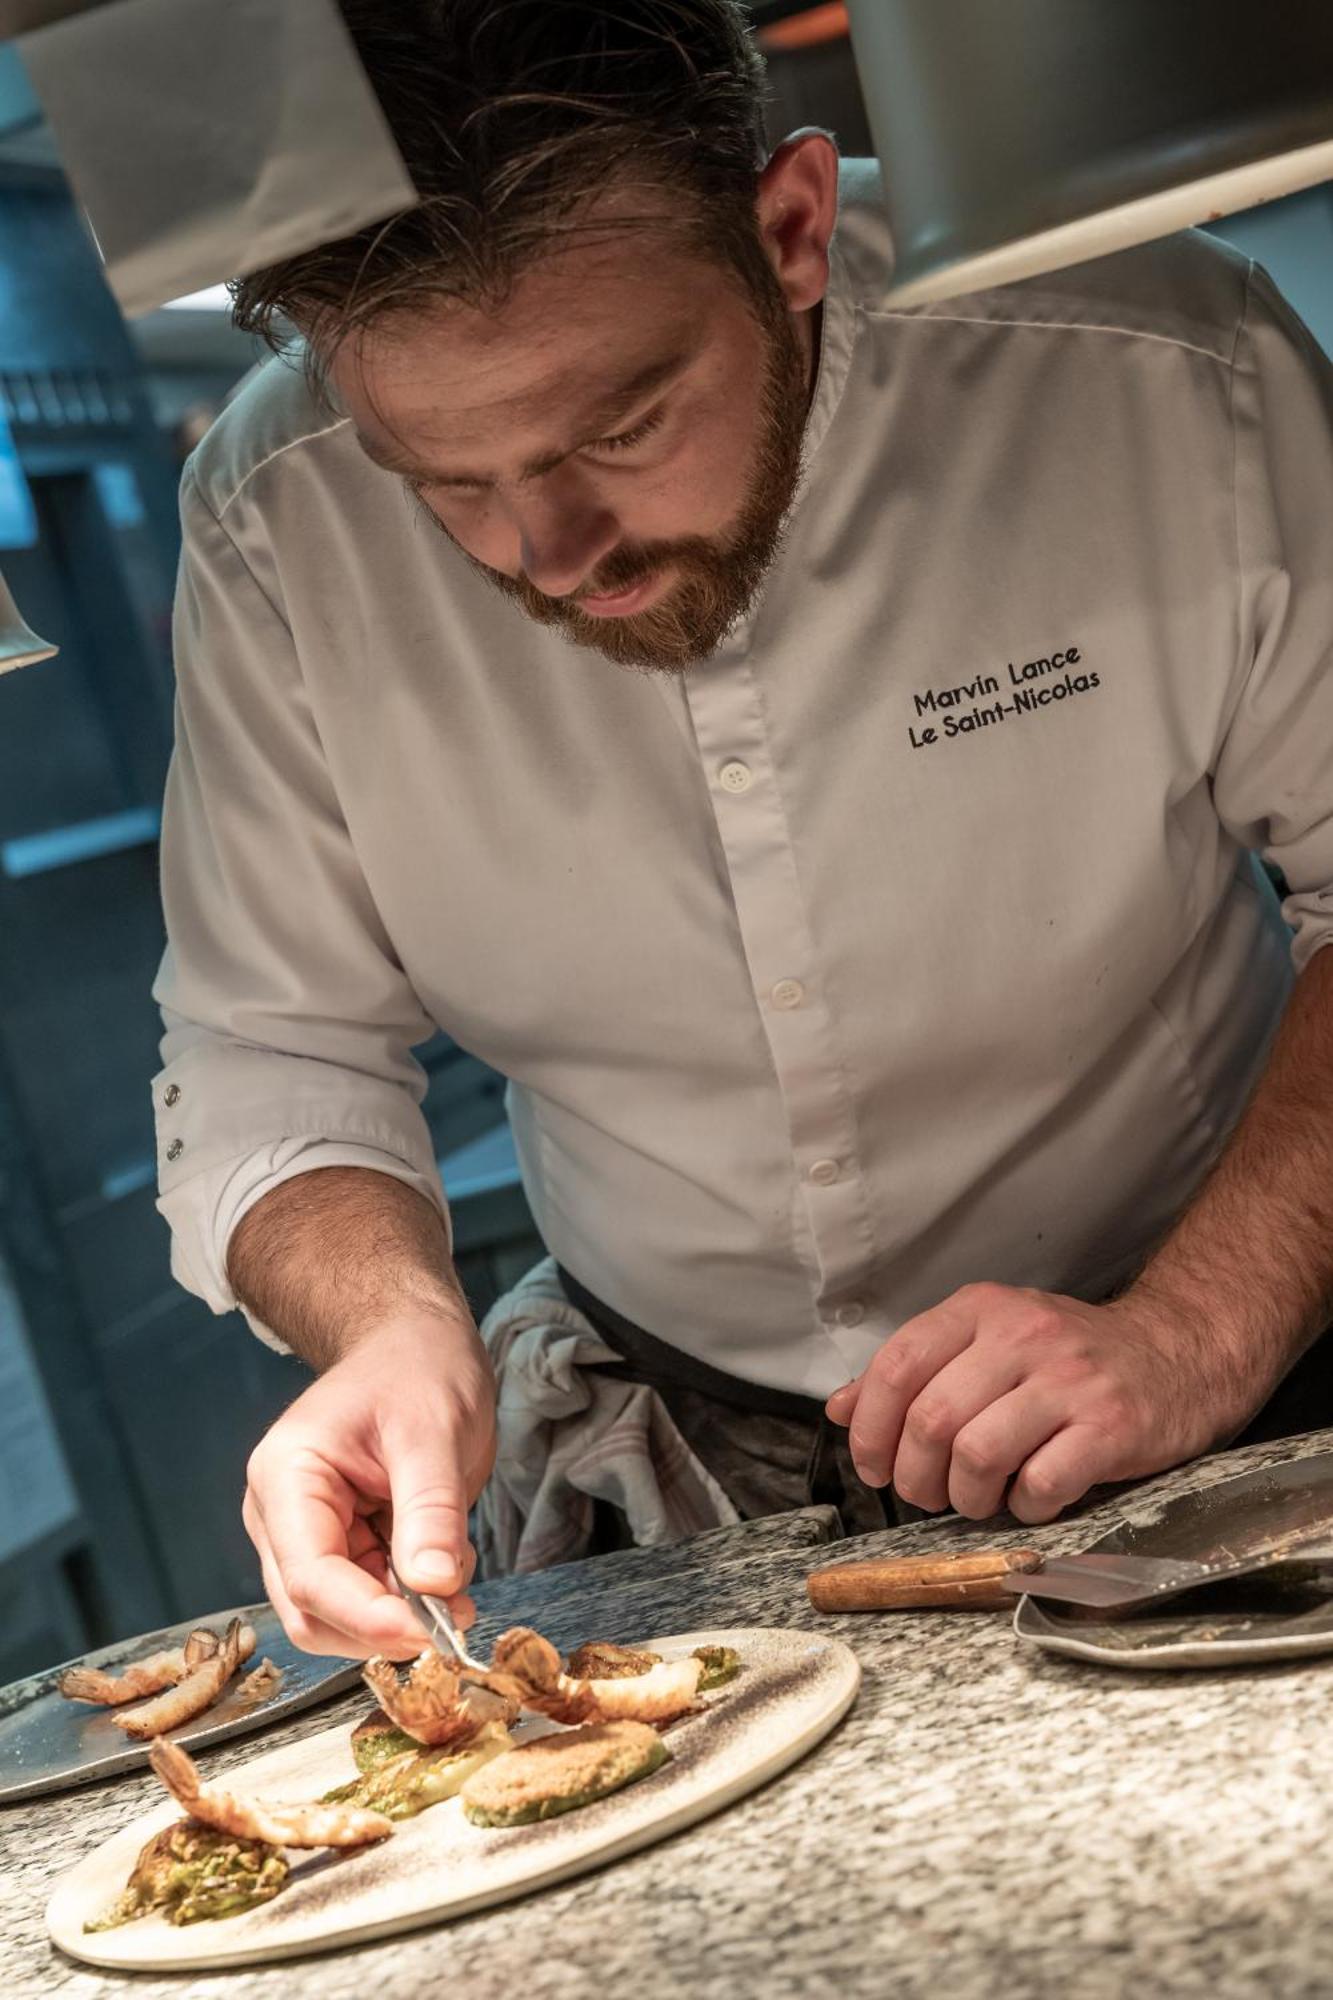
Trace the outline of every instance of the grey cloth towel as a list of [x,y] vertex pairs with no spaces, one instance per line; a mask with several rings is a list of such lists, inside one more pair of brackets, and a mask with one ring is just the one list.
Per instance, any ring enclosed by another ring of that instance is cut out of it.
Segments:
[[473,1512],[479,1577],[540,1570],[585,1555],[592,1539],[595,1503],[604,1501],[623,1513],[635,1545],[662,1546],[741,1518],[728,1496],[690,1449],[654,1389],[598,1372],[620,1360],[560,1287],[554,1259],[546,1258],[490,1309],[480,1330],[497,1376],[497,1457],[494,1471]]

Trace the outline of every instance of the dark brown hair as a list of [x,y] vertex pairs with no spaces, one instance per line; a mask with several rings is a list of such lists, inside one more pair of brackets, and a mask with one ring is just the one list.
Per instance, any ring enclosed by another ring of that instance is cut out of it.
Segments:
[[615,226],[662,220],[663,193],[698,246],[754,283],[767,278],[755,222],[757,175],[763,159],[762,65],[739,0],[384,0],[340,0],[344,18],[421,200],[418,205],[381,223],[250,274],[233,285],[235,323],[281,349],[287,319],[308,339],[310,357],[329,354],[350,331],[440,297],[497,306],[526,262],[569,232],[593,228],[592,198],[612,187],[644,195],[642,213],[619,206]]

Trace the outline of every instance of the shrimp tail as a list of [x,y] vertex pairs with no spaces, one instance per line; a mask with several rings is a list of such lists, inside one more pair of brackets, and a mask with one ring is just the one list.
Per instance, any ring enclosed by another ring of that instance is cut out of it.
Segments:
[[351,1849],[389,1836],[394,1824],[384,1814],[354,1805],[323,1801],[304,1804],[281,1804],[243,1796],[203,1782],[195,1764],[181,1746],[159,1737],[150,1745],[149,1760],[156,1775],[189,1816],[201,1824],[242,1839],[254,1839],[276,1847],[312,1848],[326,1846]]
[[143,1699],[175,1685],[186,1671],[186,1655],[181,1648],[154,1654],[131,1664],[117,1675],[95,1668],[71,1667],[57,1681],[58,1691],[67,1698],[110,1706]]
[[178,1745],[163,1737],[156,1737],[149,1747],[149,1762],[155,1774],[188,1813],[199,1798],[201,1789],[199,1771],[192,1758]]

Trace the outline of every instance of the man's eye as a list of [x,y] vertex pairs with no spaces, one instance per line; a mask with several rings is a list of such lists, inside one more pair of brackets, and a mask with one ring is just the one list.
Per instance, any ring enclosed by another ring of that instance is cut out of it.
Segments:
[[664,419],[664,412],[658,411],[651,414],[632,430],[597,440],[593,448],[599,450],[617,451],[630,449],[644,441],[660,427]]

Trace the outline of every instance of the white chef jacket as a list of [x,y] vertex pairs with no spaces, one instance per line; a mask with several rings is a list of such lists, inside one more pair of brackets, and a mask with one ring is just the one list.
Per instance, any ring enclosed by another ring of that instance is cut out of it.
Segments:
[[[176,1273],[217,1311],[231,1307],[226,1240],[245,1208],[286,1177],[324,1164],[361,1163],[400,1176],[443,1205],[412,1051],[437,1025],[504,1074],[524,1185],[546,1245],[594,1294],[661,1338],[751,1381],[822,1396],[861,1367],[901,1322],[971,1279],[1037,1285],[1095,1299],[1130,1274],[1195,1190],[1256,1081],[1294,972],[1333,934],[1333,373],[1262,270],[1198,232],[934,306],[884,307],[891,251],[873,166],[846,167],[801,481],[782,551],[745,623],[685,677],[631,673],[533,623],[479,577],[288,363],[270,363],[213,428],[187,467],[177,631],[178,727],[161,850],[170,946],[156,990],[167,1026],[154,1103]],[[1255,854],[1278,863],[1291,892],[1281,912]]]

